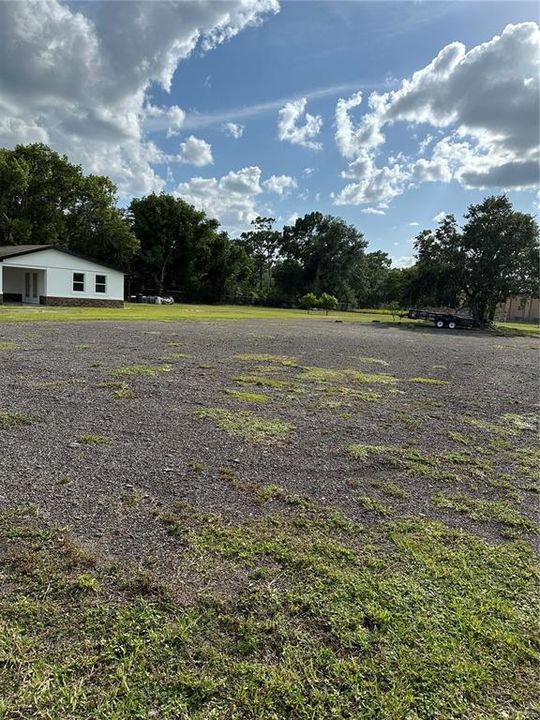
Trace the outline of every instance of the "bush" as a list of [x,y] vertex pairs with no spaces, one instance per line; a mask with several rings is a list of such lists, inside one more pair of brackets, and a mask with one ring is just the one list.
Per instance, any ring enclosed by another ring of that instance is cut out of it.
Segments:
[[310,292],[306,294],[299,299],[299,306],[309,311],[310,310],[319,307],[319,300],[315,294]]

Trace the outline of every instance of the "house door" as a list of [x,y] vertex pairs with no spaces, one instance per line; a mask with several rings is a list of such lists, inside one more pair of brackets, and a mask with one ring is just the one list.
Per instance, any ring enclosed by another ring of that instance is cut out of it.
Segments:
[[25,272],[24,302],[33,303],[39,303],[38,294],[38,272]]

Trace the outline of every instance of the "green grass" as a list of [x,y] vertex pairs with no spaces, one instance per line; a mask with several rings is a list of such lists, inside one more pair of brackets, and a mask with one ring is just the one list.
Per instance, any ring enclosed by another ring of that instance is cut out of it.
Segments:
[[219,408],[205,408],[196,412],[197,416],[214,420],[220,429],[231,435],[252,442],[272,442],[287,439],[292,428],[291,424],[275,419],[268,419],[260,417],[247,410],[241,411],[231,411]]
[[17,343],[10,341],[0,340],[0,351],[13,351],[17,349],[18,347]]
[[[397,324],[390,311],[363,309],[353,312],[333,312],[327,317],[317,313],[309,314],[302,310],[294,310],[234,305],[218,305],[214,306],[179,304],[170,306],[149,305],[126,303],[124,308],[49,307],[45,306],[29,307],[0,306],[0,322],[11,323],[46,321],[53,322],[102,321],[152,321],[171,322],[181,320],[203,321],[264,319],[281,321],[302,319],[308,321],[324,320],[331,323],[337,320],[362,323],[379,322]],[[540,329],[537,324],[521,322],[496,323],[496,332],[535,336],[540,336]],[[413,325],[418,321],[406,319],[404,324]]]
[[449,495],[441,493],[433,497],[434,504],[438,507],[464,514],[474,520],[492,521],[528,532],[537,532],[538,528],[534,522],[519,512],[516,508],[505,502],[481,500],[464,494]]
[[234,399],[249,403],[260,404],[265,403],[269,400],[269,396],[261,393],[257,393],[244,391],[232,390],[226,390],[226,394],[227,394]]
[[94,445],[105,444],[109,442],[108,438],[100,435],[90,434],[86,434],[79,437],[79,443],[87,445]]
[[235,376],[233,380],[239,384],[244,385],[252,385],[262,387],[268,387],[276,389],[289,389],[294,386],[288,381],[278,379],[255,373],[246,373]]
[[154,365],[138,364],[133,365],[113,370],[113,375],[122,376],[152,375],[155,375],[161,372],[168,372],[172,370],[172,366],[169,364]]
[[295,357],[281,355],[249,353],[235,354],[236,359],[247,362],[259,362],[264,363],[268,362],[279,365],[295,367],[298,365],[298,359]]
[[[194,561],[201,569],[199,589],[187,603],[182,603],[147,571],[118,569],[97,563],[61,530],[46,528],[35,519],[13,514],[0,516],[3,586],[0,598],[0,717],[57,720],[282,720],[429,720],[477,720],[534,718],[538,648],[534,559],[531,550],[521,543],[492,544],[438,523],[403,521],[380,525],[380,532],[367,534],[337,513],[308,508],[235,526],[223,518],[180,505],[160,519],[181,548],[179,574],[191,578]],[[229,578],[224,593],[206,590],[212,580],[225,574]]]
[[177,304],[170,306],[149,305],[126,303],[124,308],[45,307],[47,306],[28,307],[0,306],[0,322],[31,322],[40,321],[67,322],[91,320],[130,321],[158,321],[169,322],[181,320],[193,320],[197,321],[262,319],[277,320],[324,320],[331,323],[338,319],[348,322],[392,322],[392,315],[384,311],[372,310],[364,310],[357,312],[333,312],[327,317],[318,313],[308,314],[301,310],[294,310],[236,305],[203,305]]
[[344,382],[348,381],[353,383],[370,384],[392,384],[397,382],[398,379],[386,373],[367,373],[352,369],[342,369],[315,367],[303,367],[301,371],[297,376],[297,380],[321,383]]
[[37,419],[29,413],[12,411],[0,411],[0,430],[7,430],[17,426],[32,425]]

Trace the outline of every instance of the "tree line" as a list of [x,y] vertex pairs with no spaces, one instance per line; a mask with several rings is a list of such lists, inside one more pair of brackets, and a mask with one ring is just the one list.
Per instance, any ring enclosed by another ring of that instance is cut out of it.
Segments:
[[467,306],[480,323],[491,321],[497,304],[513,294],[532,295],[539,291],[539,227],[531,215],[515,211],[505,195],[489,197],[479,204],[469,206],[461,228],[454,217],[448,214],[434,230],[423,230],[415,239],[415,264],[408,268],[394,268],[387,253],[368,250],[368,242],[357,228],[340,218],[313,212],[278,230],[272,217],[257,217],[249,230],[231,238],[220,226],[219,222],[177,197],[163,193],[133,199],[127,209],[117,208],[117,189],[108,177],[84,174],[81,168],[41,143],[0,150],[0,245],[54,244],[120,267],[130,275],[130,291],[162,294],[175,293],[184,300],[216,303],[227,300],[286,306],[310,303],[309,298],[324,298],[328,308],[332,296],[347,308],[421,305],[455,308]]

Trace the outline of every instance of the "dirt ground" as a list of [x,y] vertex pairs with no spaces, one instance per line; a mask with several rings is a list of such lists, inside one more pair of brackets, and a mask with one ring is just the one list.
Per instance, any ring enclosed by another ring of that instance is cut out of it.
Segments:
[[[100,553],[170,567],[173,543],[164,526],[154,516],[179,501],[226,516],[233,523],[279,509],[285,493],[339,508],[349,518],[367,524],[402,516],[437,518],[499,542],[507,525],[434,502],[438,493],[465,494],[476,500],[508,504],[523,516],[534,520],[539,498],[529,480],[511,475],[512,453],[538,447],[531,417],[538,414],[538,340],[521,337],[498,337],[479,333],[336,323],[331,319],[316,321],[255,321],[233,322],[15,324],[0,328],[0,389],[0,412],[28,413],[35,421],[0,430],[0,507],[35,505],[47,521],[69,526],[87,544]],[[227,432],[203,410],[228,409],[234,418],[246,411],[290,425],[284,436],[255,442]],[[351,445],[392,448],[393,460],[375,450],[367,458],[355,457]],[[399,461],[403,453],[414,450],[431,460],[426,469]],[[116,374],[117,370],[136,365],[159,367],[155,374]],[[226,391],[266,395],[265,402],[251,403]],[[354,370],[366,376],[343,373],[325,374],[323,369]],[[451,452],[453,474],[436,472],[446,467]],[[282,358],[237,358],[246,353]],[[264,503],[253,489],[268,488]],[[484,458],[490,467],[484,472],[478,458]]]

